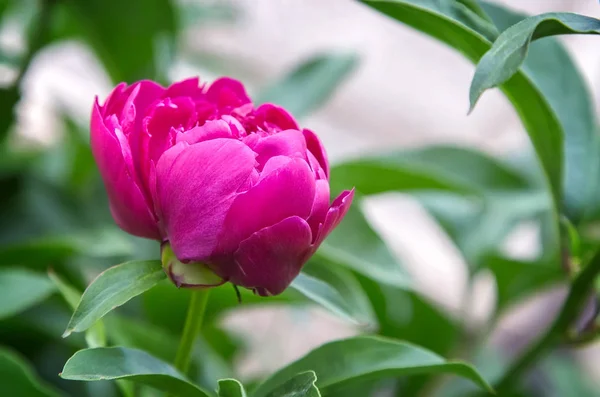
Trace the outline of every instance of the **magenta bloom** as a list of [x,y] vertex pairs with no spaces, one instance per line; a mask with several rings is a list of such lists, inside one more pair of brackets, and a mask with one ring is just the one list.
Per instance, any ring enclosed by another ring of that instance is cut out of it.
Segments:
[[[161,241],[178,259],[177,267],[167,266],[168,275],[178,286],[199,287],[228,281],[253,290],[260,295],[275,295],[284,291],[325,238],[341,221],[352,201],[353,191],[345,191],[330,204],[328,159],[321,142],[313,132],[299,127],[293,117],[284,109],[270,103],[254,108],[241,82],[223,77],[207,87],[194,78],[175,83],[166,89],[151,81],[142,81],[129,86],[120,83],[101,107],[96,99],[91,116],[91,146],[109,196],[111,212],[116,223],[129,234]],[[210,268],[218,277],[214,283],[194,282],[199,266]]]

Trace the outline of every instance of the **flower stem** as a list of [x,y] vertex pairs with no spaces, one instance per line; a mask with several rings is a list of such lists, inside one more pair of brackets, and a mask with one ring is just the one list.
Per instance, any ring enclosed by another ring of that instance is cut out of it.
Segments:
[[585,303],[593,289],[595,280],[600,273],[600,250],[598,250],[590,262],[575,278],[572,284],[568,295],[557,318],[543,336],[528,349],[508,370],[496,385],[496,391],[498,395],[502,395],[516,387],[519,380],[528,370],[552,348],[562,340],[573,322],[577,319],[582,307]]
[[196,290],[192,290],[192,292],[184,328],[174,362],[175,366],[181,373],[186,374],[188,370],[191,359],[191,354],[193,350],[194,342],[200,331],[209,295],[209,289],[200,289]]

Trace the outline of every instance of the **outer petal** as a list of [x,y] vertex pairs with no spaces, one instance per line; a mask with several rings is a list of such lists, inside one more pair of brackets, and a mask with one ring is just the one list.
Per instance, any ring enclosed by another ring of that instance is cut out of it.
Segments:
[[287,218],[272,226],[259,230],[241,243],[239,248],[234,255],[234,261],[237,266],[229,277],[229,281],[244,287],[253,289],[261,296],[276,295],[284,291],[287,287],[299,273],[309,250],[312,237],[309,226],[302,218],[295,216]]
[[313,245],[313,251],[317,249],[330,232],[338,226],[347,212],[352,202],[354,195],[354,188],[350,191],[343,191],[334,201],[328,211],[324,222],[321,227]]
[[213,251],[225,217],[240,187],[245,187],[254,170],[254,153],[240,141],[229,139],[215,139],[188,146],[179,144],[165,152],[156,165],[156,201],[163,228],[179,261],[205,261]]
[[129,151],[128,147],[124,149],[121,145],[128,145],[124,139],[120,141],[115,134],[108,130],[102,118],[97,100],[93,108],[91,119],[91,146],[93,154],[100,171],[110,202],[111,212],[115,221],[122,229],[131,234],[142,237],[160,240],[158,228],[149,205],[146,201],[132,171],[134,166],[125,162],[131,161],[131,157],[125,158],[123,154]]
[[305,137],[308,150],[313,154],[321,166],[324,171],[327,178],[329,178],[330,169],[329,168],[329,164],[326,152],[319,138],[311,131],[307,129],[303,129],[303,133]]
[[330,193],[329,181],[322,179],[316,181],[316,189],[315,196],[310,216],[308,217],[307,221],[311,228],[313,235],[313,239],[317,237],[319,229],[325,221],[329,209]]
[[261,180],[246,192],[236,197],[226,217],[215,253],[216,256],[229,255],[236,250],[240,242],[249,237],[252,233],[275,224],[290,216],[298,216],[305,219],[310,215],[315,193],[315,181],[310,169],[305,161],[298,159],[290,159],[286,162],[279,162],[280,158],[272,158],[278,162],[279,168],[271,168],[268,162],[265,167],[272,171],[267,175],[261,175]]

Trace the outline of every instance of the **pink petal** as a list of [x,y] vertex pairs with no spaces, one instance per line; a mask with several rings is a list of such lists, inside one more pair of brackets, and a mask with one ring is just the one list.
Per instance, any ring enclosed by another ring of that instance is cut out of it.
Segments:
[[224,77],[216,80],[211,84],[206,93],[206,96],[209,101],[213,103],[219,108],[227,108],[229,107],[236,108],[240,106],[251,102],[251,101],[242,83],[234,79]]
[[310,225],[313,237],[316,239],[320,227],[325,221],[329,209],[330,193],[329,181],[322,179],[316,181],[316,188],[315,197],[311,211],[311,213],[306,222]]
[[270,131],[299,130],[299,126],[291,114],[281,107],[273,104],[268,103],[260,106],[255,110],[256,123],[265,129]]
[[195,98],[200,96],[202,92],[202,87],[200,87],[200,81],[198,77],[195,77],[187,79],[171,84],[167,89],[164,97],[172,97],[185,96]]
[[318,137],[311,130],[305,129],[302,131],[305,137],[308,150],[313,154],[319,163],[321,167],[324,171],[327,178],[329,178],[329,164],[326,152],[322,143]]
[[211,121],[207,121],[203,126],[192,128],[192,129],[178,134],[176,140],[177,143],[181,142],[185,142],[189,144],[192,144],[208,140],[219,138],[232,138],[232,133],[229,124],[222,120],[215,120]]
[[158,162],[156,168],[156,201],[160,218],[168,239],[178,259],[182,261],[205,261],[214,249],[226,215],[240,187],[247,187],[247,180],[252,177],[255,161],[253,152],[240,141],[229,139],[215,139],[188,146],[184,143],[179,144],[165,152]]
[[246,192],[236,197],[226,217],[216,250],[215,255],[227,255],[236,250],[240,242],[259,230],[275,224],[288,217],[295,216],[306,218],[310,215],[315,193],[315,182],[311,171],[304,160],[289,158],[287,162],[280,162],[278,168],[273,168],[270,173],[264,176],[264,171],[260,181]]
[[354,189],[344,191],[334,200],[326,215],[325,220],[321,227],[313,245],[315,251],[324,240],[340,223],[346,214],[352,202],[354,195]]
[[97,163],[109,198],[111,212],[116,223],[125,231],[136,236],[160,240],[158,228],[150,208],[136,180],[131,162],[130,149],[122,132],[118,131],[121,136],[121,140],[107,128],[100,113],[100,108],[96,98],[91,117],[91,144],[92,152]]
[[302,133],[296,130],[288,130],[279,133],[258,139],[254,144],[250,146],[257,154],[257,161],[259,164],[259,170],[262,169],[266,162],[271,158],[275,156],[285,156],[306,159],[306,143]]
[[260,295],[264,296],[281,294],[299,273],[309,250],[312,237],[308,224],[300,217],[294,216],[285,219],[275,225],[259,230],[243,241],[234,255],[234,262],[236,266],[232,266],[232,273],[228,274],[229,280],[234,284],[253,289]]
[[144,184],[147,184],[150,164],[153,162],[156,164],[161,155],[168,149],[174,145],[177,132],[176,130],[183,131],[189,129],[195,122],[196,115],[195,110],[195,106],[191,99],[186,97],[180,97],[172,99],[168,98],[161,101],[154,105],[150,112],[149,116],[144,119],[143,127],[143,131],[139,137],[139,148],[134,159],[140,176]]

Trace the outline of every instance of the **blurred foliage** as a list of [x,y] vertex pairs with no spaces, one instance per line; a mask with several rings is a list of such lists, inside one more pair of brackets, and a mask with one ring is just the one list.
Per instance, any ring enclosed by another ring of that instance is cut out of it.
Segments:
[[[75,39],[94,51],[113,83],[149,78],[167,84],[176,59],[192,60],[199,71],[227,69],[206,54],[198,54],[185,47],[184,32],[191,27],[234,23],[245,17],[235,3],[156,0],[0,0],[0,31],[10,25],[24,41],[24,49],[0,48],[0,66],[14,72],[14,79],[0,87],[0,353],[0,394],[15,397],[47,396],[108,397],[136,393],[146,397],[158,395],[153,387],[183,395],[218,395],[315,396],[318,391],[327,396],[364,397],[383,391],[399,396],[464,396],[478,392],[469,381],[439,375],[453,373],[483,384],[497,381],[510,363],[487,339],[504,312],[542,289],[569,282],[599,247],[600,200],[598,124],[589,90],[565,47],[554,38],[531,42],[522,67],[512,63],[511,78],[501,87],[519,114],[535,148],[539,162],[529,152],[501,160],[468,148],[437,146],[384,153],[347,160],[332,167],[332,193],[355,185],[357,197],[341,227],[334,231],[289,290],[275,298],[262,298],[241,290],[242,306],[230,285],[211,291],[202,338],[194,345],[191,376],[182,380],[168,363],[173,361],[190,294],[163,280],[147,291],[122,288],[94,318],[104,317],[85,333],[61,338],[84,289],[101,271],[120,262],[157,259],[157,244],[125,235],[114,225],[91,153],[86,125],[64,109],[52,109],[63,122],[58,141],[50,145],[24,145],[16,110],[22,100],[22,84],[32,60],[48,46]],[[389,192],[408,194],[421,205],[439,225],[467,262],[471,279],[488,270],[495,279],[497,299],[492,319],[479,329],[470,329],[461,317],[427,298],[363,212],[363,202],[371,196]],[[370,336],[353,338],[320,347],[267,379],[216,382],[239,376],[237,361],[247,348],[245,339],[223,328],[223,317],[252,306],[304,306],[316,303]],[[450,45],[475,63],[510,26],[526,17],[495,4],[474,0],[365,0],[364,13],[377,11]],[[361,65],[356,53],[334,51],[315,54],[259,90],[255,102],[277,102],[301,118],[322,107]],[[536,364],[534,371],[503,397],[600,397],[598,388],[575,361],[567,348]],[[502,250],[506,237],[525,221],[540,227],[541,253],[534,258],[517,261]],[[88,346],[71,359],[62,376],[73,380],[94,377],[135,379],[147,386],[102,382],[68,382],[57,376],[70,356]],[[569,219],[570,238],[559,237],[559,218]],[[472,360],[483,379],[469,366],[441,358]],[[555,23],[545,34],[564,33]],[[529,21],[523,36],[538,27]],[[227,63],[241,65],[240,58]]]

